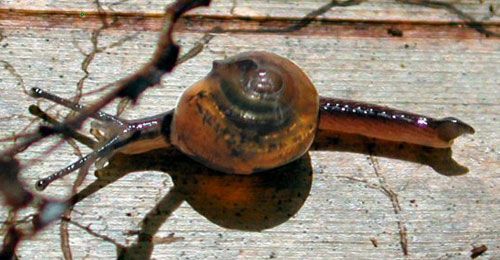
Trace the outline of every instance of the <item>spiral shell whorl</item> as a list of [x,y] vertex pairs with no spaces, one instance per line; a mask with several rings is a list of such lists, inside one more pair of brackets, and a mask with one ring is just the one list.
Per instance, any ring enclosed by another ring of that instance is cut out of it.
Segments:
[[310,145],[315,133],[318,110],[318,97],[313,85],[305,74],[294,64],[285,58],[265,52],[247,52],[222,61],[215,61],[213,68],[207,77],[185,91],[179,101],[172,125],[172,143],[181,150],[195,159],[211,167],[225,172],[245,174],[277,167],[297,158],[306,152]]
[[294,111],[290,102],[294,97],[294,93],[287,90],[287,86],[285,85],[283,72],[275,69],[275,65],[268,62],[260,61],[254,61],[245,57],[244,59],[234,61],[231,59],[222,65],[215,66],[211,74],[220,80],[220,90],[213,93],[219,108],[229,120],[243,128],[250,128],[260,132],[271,132],[281,128],[290,123],[294,115]]

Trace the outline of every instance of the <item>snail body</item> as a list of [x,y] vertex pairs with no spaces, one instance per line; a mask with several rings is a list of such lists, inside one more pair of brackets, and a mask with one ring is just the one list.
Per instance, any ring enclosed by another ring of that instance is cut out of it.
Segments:
[[319,97],[316,90],[306,74],[292,62],[275,54],[263,52],[250,52],[238,55],[223,61],[215,61],[212,70],[204,79],[187,89],[179,99],[171,126],[171,141],[173,145],[193,158],[214,169],[229,173],[248,174],[281,166],[303,155],[309,148],[313,141],[317,125]]
[[[90,162],[97,161],[98,166],[115,153],[135,154],[172,146],[208,167],[222,172],[234,174],[249,174],[279,167],[304,155],[315,140],[321,143],[331,137],[335,143],[334,137],[339,133],[352,134],[398,143],[405,143],[436,148],[449,148],[456,137],[475,132],[472,127],[453,117],[438,119],[367,103],[318,96],[316,89],[306,74],[289,59],[267,52],[245,52],[221,61],[214,61],[212,69],[206,77],[184,91],[179,99],[175,109],[152,117],[130,121],[99,112],[91,116],[102,123],[94,132],[101,144],[91,153],[67,167],[37,182],[37,189],[44,189],[51,182],[68,174]],[[31,96],[47,99],[76,111],[82,111],[84,107],[34,87]],[[315,138],[317,132],[322,134]]]

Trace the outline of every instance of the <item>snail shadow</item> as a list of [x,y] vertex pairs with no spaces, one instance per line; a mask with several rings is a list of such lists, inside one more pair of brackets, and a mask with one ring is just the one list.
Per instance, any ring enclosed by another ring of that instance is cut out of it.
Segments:
[[[169,174],[174,184],[169,191],[146,215],[141,222],[137,240],[131,245],[126,247],[117,245],[118,259],[146,259],[151,257],[155,243],[155,234],[172,213],[185,201],[197,212],[212,222],[225,228],[247,231],[259,231],[277,226],[285,222],[298,212],[309,195],[312,182],[312,169],[309,155],[307,154],[293,162],[276,169],[250,175],[236,175],[224,174],[210,169],[192,160],[175,149],[161,149],[142,154],[132,155],[118,154],[112,157],[106,167],[96,172],[97,180],[73,196],[70,203],[75,204],[131,172],[151,170],[164,172]],[[449,176],[467,173],[467,168],[460,165],[451,158],[450,148],[440,149],[403,143],[392,142],[355,135],[319,131],[311,150],[344,151],[393,158],[428,165],[441,174]]]
[[422,164],[429,166],[438,173],[447,176],[461,175],[468,172],[468,168],[461,165],[452,158],[452,152],[451,148],[437,148],[407,143],[388,141],[354,134],[350,134],[328,131],[323,131],[319,130],[317,134],[311,150],[317,150],[338,151],[358,153],[383,157],[407,161]]
[[149,259],[152,253],[155,240],[154,236],[162,225],[175,210],[185,201],[197,212],[212,222],[225,228],[247,231],[259,231],[277,226],[285,222],[298,212],[308,197],[312,182],[312,168],[308,153],[290,164],[272,170],[250,175],[232,175],[220,173],[195,162],[175,149],[163,149],[137,155],[130,155],[116,154],[109,162],[108,166],[96,172],[97,180],[72,197],[72,203],[77,203],[87,197],[131,172],[138,171],[153,170],[169,173],[174,185],[167,194],[148,212],[141,222],[137,240],[131,245],[127,247],[117,246],[118,255],[120,259]]

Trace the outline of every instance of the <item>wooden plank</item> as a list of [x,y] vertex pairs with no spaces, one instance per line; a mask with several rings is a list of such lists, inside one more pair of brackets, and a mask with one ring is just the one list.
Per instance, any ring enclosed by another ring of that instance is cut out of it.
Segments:
[[[435,1],[436,5],[431,1],[409,0],[394,1],[390,0],[375,0],[373,1],[331,1],[333,7],[320,16],[324,19],[336,20],[391,21],[436,22],[460,22],[463,18],[460,14],[465,14],[478,21],[497,24],[500,20],[498,13],[500,5],[496,0],[459,0]],[[230,0],[213,1],[211,8],[195,10],[193,14],[254,17],[293,18],[299,18],[326,5],[328,1],[307,0],[303,1],[270,1],[264,0],[252,1]],[[4,0],[0,5],[0,9],[7,8],[42,11],[60,10],[82,12],[94,12],[96,7],[93,1],[82,1],[60,0],[54,1]],[[107,11],[124,12],[135,12],[151,14],[161,14],[166,4],[173,1],[164,1],[156,0],[150,1],[146,4],[142,1],[100,1],[102,8]],[[342,5],[347,2],[347,6]]]
[[[485,245],[489,248],[483,257],[488,258],[500,255],[499,159],[500,139],[498,134],[500,41],[493,37],[487,38],[473,30],[439,25],[396,25],[404,31],[403,37],[393,37],[387,33],[388,24],[369,25],[361,29],[353,24],[334,25],[316,24],[297,32],[259,32],[259,25],[237,24],[253,31],[215,33],[201,53],[178,68],[164,80],[162,86],[148,90],[136,106],[126,110],[123,117],[137,118],[155,114],[173,107],[182,90],[200,79],[209,71],[212,60],[251,50],[268,50],[292,59],[308,73],[321,94],[389,105],[398,108],[438,117],[457,116],[475,127],[478,133],[458,139],[454,148],[454,158],[471,169],[469,174],[451,178],[437,174],[430,167],[384,158],[373,158],[360,154],[332,152],[311,152],[314,178],[310,195],[302,209],[285,224],[257,233],[224,229],[210,222],[184,202],[155,234],[156,242],[152,258],[178,257],[183,258],[230,257],[328,258],[339,257],[372,258],[402,258],[400,224],[406,226],[409,254],[413,258],[468,257],[473,246]],[[72,97],[78,89],[78,82],[83,81],[82,91],[86,93],[132,72],[147,60],[156,44],[158,23],[148,27],[127,26],[102,30],[96,37],[98,47],[112,46],[97,52],[91,41],[91,32],[101,27],[94,19],[91,25],[63,26],[64,18],[53,27],[42,26],[26,27],[30,17],[13,23],[8,20],[1,20],[0,55],[0,139],[20,132],[33,120],[26,111],[29,105],[37,102],[24,93],[24,89],[39,86],[64,97]],[[122,244],[131,245],[137,237],[132,231],[140,229],[140,222],[173,185],[168,175],[158,172],[142,172],[128,175],[77,204],[71,220]],[[55,138],[31,148],[19,157],[25,161],[42,156],[42,160],[23,172],[23,177],[30,186],[38,178],[63,167],[77,158],[74,149],[66,143],[50,155],[42,155],[43,151],[56,142]],[[68,227],[71,252],[74,258],[116,258],[116,246],[72,224]],[[56,223],[33,239],[22,243],[18,253],[21,258],[62,257],[60,224]],[[208,29],[200,31],[186,25],[176,35],[185,51],[197,43]],[[69,194],[73,178],[66,178],[47,189],[43,194],[63,198]],[[68,1],[55,7],[30,5],[35,9],[51,9],[94,10],[91,6]],[[82,103],[89,103],[100,97],[102,93],[82,97]],[[66,113],[63,108],[49,109],[50,114]],[[7,213],[3,207],[0,211],[1,221],[6,218]],[[113,114],[117,110],[115,103],[106,109]],[[95,176],[88,176],[84,186],[95,180]],[[298,15],[308,12],[304,9],[296,9],[291,5]],[[40,106],[45,109],[51,104],[41,101]],[[388,197],[383,188],[394,192]],[[0,149],[11,143],[1,142]],[[84,147],[79,147],[84,153],[90,151]],[[410,11],[413,7],[401,7]]]

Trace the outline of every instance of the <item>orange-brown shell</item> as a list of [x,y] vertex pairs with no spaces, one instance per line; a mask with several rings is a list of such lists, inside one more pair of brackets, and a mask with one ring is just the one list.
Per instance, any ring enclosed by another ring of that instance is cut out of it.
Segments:
[[274,54],[263,52],[246,52],[222,61],[215,61],[211,72],[203,79],[187,89],[179,99],[171,127],[171,142],[179,149],[196,160],[212,168],[228,173],[247,174],[281,166],[301,156],[309,149],[315,134],[318,116],[319,100],[317,92],[308,77],[299,67],[289,60]]

